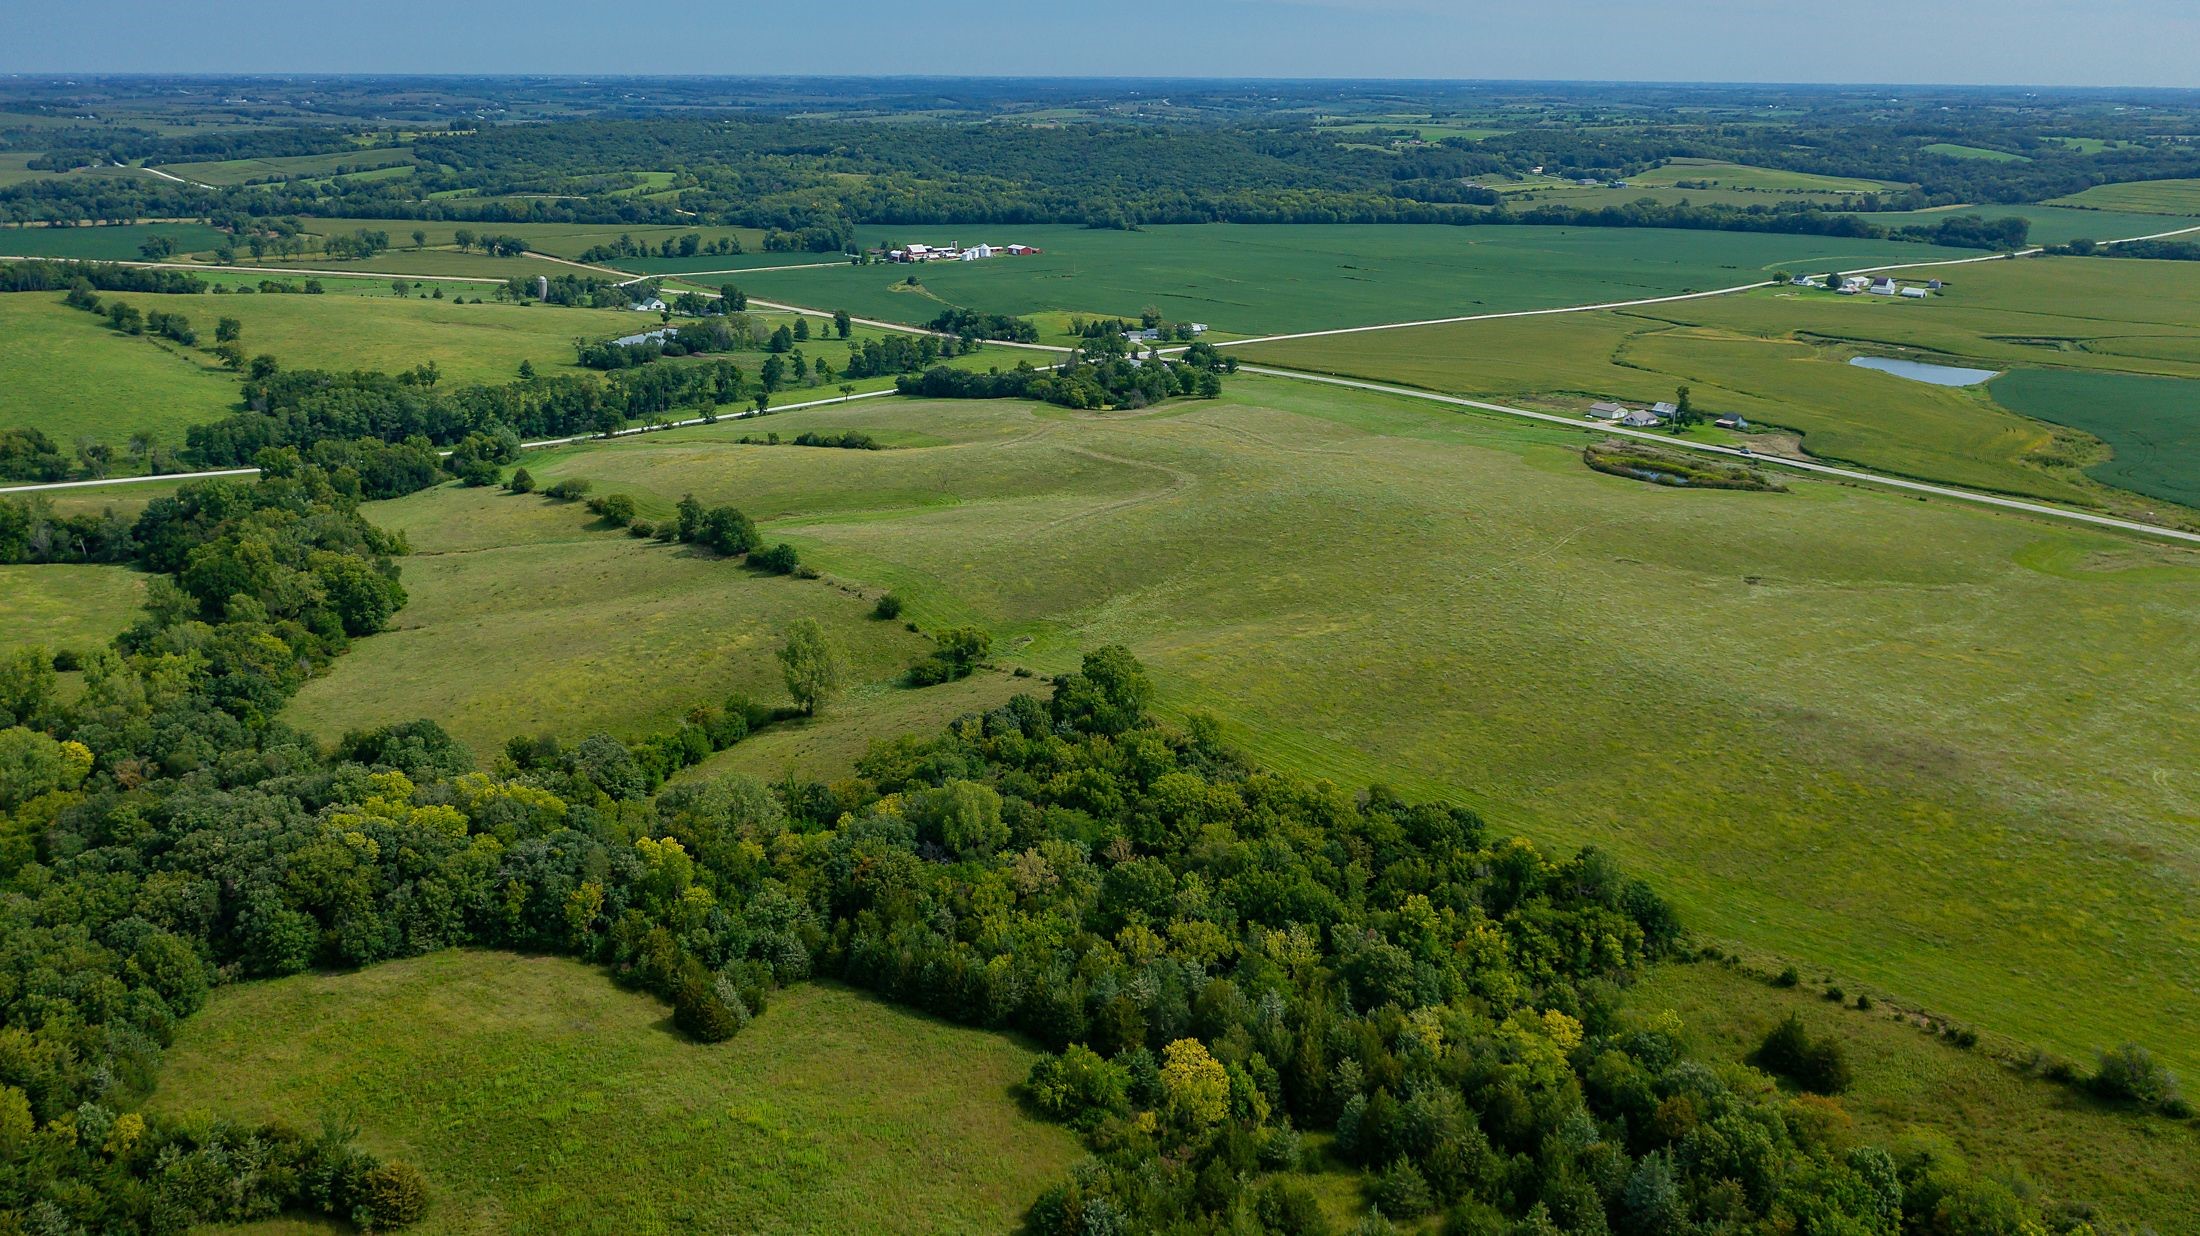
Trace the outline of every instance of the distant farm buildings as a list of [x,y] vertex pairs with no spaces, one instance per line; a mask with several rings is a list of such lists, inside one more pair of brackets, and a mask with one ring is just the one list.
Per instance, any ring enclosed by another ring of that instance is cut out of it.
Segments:
[[898,263],[922,263],[940,261],[974,261],[987,260],[1004,255],[1014,257],[1034,256],[1044,252],[1040,248],[1021,244],[998,246],[983,243],[971,246],[951,245],[937,246],[919,243],[911,243],[902,247],[869,251],[873,258]]

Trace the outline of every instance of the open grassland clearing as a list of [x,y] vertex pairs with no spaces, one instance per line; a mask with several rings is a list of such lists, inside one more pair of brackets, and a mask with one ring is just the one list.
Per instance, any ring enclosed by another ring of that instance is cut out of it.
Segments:
[[2200,509],[2200,381],[2095,372],[2020,370],[1994,381],[1991,390],[1996,401],[2026,415],[2080,429],[2107,442],[2114,456],[2087,469],[2102,482],[2151,497]]
[[157,223],[71,227],[24,226],[0,228],[0,256],[142,261],[141,245],[157,237],[170,241],[176,254],[213,249],[228,241],[226,234],[198,222],[168,222]]
[[[385,282],[379,295],[169,295],[122,293],[102,295],[104,300],[188,315],[204,343],[211,344],[220,317],[236,317],[243,329],[238,344],[247,355],[272,354],[286,368],[362,369],[400,372],[433,360],[449,384],[512,382],[523,360],[544,374],[561,368],[577,372],[574,338],[613,338],[658,326],[657,316],[624,311],[548,306],[531,302],[456,304],[455,297],[393,296]],[[212,356],[201,354],[206,364],[217,364]]]
[[[464,229],[479,235],[511,235],[519,237],[537,252],[573,259],[594,246],[615,244],[622,235],[654,249],[668,238],[674,241],[693,233],[706,245],[721,239],[738,239],[751,256],[761,256],[765,233],[759,228],[728,226],[627,225],[538,222],[476,223],[463,221],[350,218],[306,218],[299,221],[309,231],[318,235],[344,235],[358,229],[387,231],[398,246],[410,245],[410,232],[423,230],[431,247],[456,245],[455,232]],[[776,259],[800,260],[803,255],[773,254]],[[740,264],[738,259],[724,263],[729,266]]]
[[[180,445],[185,427],[232,413],[240,396],[235,378],[212,369],[203,354],[156,338],[118,334],[104,318],[66,306],[61,292],[0,294],[0,428],[37,428],[68,451],[80,437],[122,447],[132,435],[144,431],[167,445]],[[206,313],[199,327],[210,342],[215,316]]]
[[1829,194],[1858,194],[1910,187],[1897,182],[1823,175],[1748,165],[1718,160],[1685,157],[1672,159],[1660,166],[1627,178],[1630,187],[1670,187],[1679,183],[1708,181],[1721,188],[1778,192],[1795,191]]
[[2026,156],[1996,149],[1945,142],[1936,142],[1921,147],[1922,152],[1962,159],[1972,159],[1997,162],[2030,162]]
[[[575,737],[595,729],[633,737],[737,691],[772,705],[788,701],[775,654],[786,626],[798,617],[816,617],[849,653],[850,688],[887,684],[932,647],[897,624],[873,621],[868,603],[819,581],[765,576],[697,549],[630,537],[573,504],[450,485],[370,508],[370,519],[407,535],[414,553],[402,562],[409,601],[389,631],[365,641],[297,696],[286,719],[320,736],[425,716],[434,718],[485,758],[514,736],[547,732]],[[681,492],[662,493],[618,475],[596,480],[594,493],[630,492],[649,521],[668,517]],[[727,448],[764,471],[799,455],[868,455],[874,452],[756,446]],[[539,478],[591,475],[586,468],[529,462]]]
[[1013,1094],[1036,1055],[1013,1040],[903,1012],[845,988],[814,983],[785,991],[736,1039],[706,1047],[675,1032],[659,1000],[615,986],[605,972],[564,959],[450,951],[343,975],[312,975],[225,988],[180,1030],[151,1105],[166,1112],[355,1124],[363,1147],[420,1165],[431,1191],[421,1235],[507,1231],[612,1233],[1011,1230],[1028,1204],[1081,1154],[1072,1133],[1025,1116]]
[[2095,186],[2076,194],[2054,199],[2051,204],[2088,209],[2160,215],[2200,216],[2200,179],[2183,179],[2118,183]]
[[537,275],[553,277],[575,273],[573,267],[532,254],[502,257],[479,251],[463,252],[448,248],[413,249],[393,233],[393,248],[370,257],[357,259],[338,258],[325,253],[312,253],[290,258],[251,259],[241,255],[234,264],[264,268],[274,272],[299,269],[396,276],[432,276],[503,280],[514,278],[534,279]]
[[147,576],[122,566],[63,564],[0,565],[0,655],[33,645],[54,653],[65,649],[82,653],[107,646],[113,637],[138,620]]
[[309,155],[161,164],[159,170],[194,182],[218,186],[234,186],[276,178],[295,179],[394,167],[410,168],[417,160],[409,149],[398,147],[379,147]]
[[1739,285],[1769,278],[1772,271],[1835,263],[1850,267],[1966,255],[1932,246],[1835,238],[1649,229],[1415,225],[1212,225],[1155,226],[1135,232],[1060,227],[898,228],[896,238],[1023,243],[1042,247],[1040,255],[963,263],[858,266],[725,277],[753,295],[899,322],[927,322],[949,304],[1016,315],[1055,311],[1135,318],[1150,305],[1171,321],[1197,321],[1234,333],[1283,333],[1426,318],[1635,299]]
[[1839,1100],[1860,1142],[1879,1144],[1898,1154],[1910,1148],[1953,1149],[1982,1173],[2018,1169],[2059,1199],[2097,1205],[2107,1218],[2166,1234],[2185,1230],[2193,1216],[2200,1171],[2200,1130],[2191,1124],[2109,1108],[2070,1088],[2020,1072],[1979,1050],[1965,1050],[1938,1039],[1883,1002],[1868,1010],[1841,1003],[1826,999],[1819,983],[1781,990],[1744,971],[1711,964],[1661,966],[1627,995],[1628,1007],[1643,1022],[1668,1009],[1680,1016],[1692,1047],[1710,1061],[1740,1062],[1754,1051],[1773,1027],[1790,1014],[1800,1017],[1813,1037],[1832,1037],[1845,1048],[1855,1082]]
[[[924,434],[939,444],[876,452],[732,446],[749,425],[723,425],[570,448],[528,462],[538,477],[581,476],[662,512],[683,492],[739,505],[836,581],[898,592],[926,629],[976,622],[994,633],[998,660],[1050,674],[1092,646],[1120,639],[1152,666],[1170,708],[1212,710],[1259,760],[1353,784],[1385,780],[1412,794],[1460,794],[1501,824],[1556,844],[1598,843],[1641,868],[1711,937],[1805,958],[1962,1019],[2073,1054],[2132,1038],[2193,1070],[2200,926],[2189,913],[2199,869],[2200,784],[2191,774],[2200,656],[2190,637],[2200,566],[2188,552],[1962,507],[1806,480],[1786,494],[1682,492],[1583,469],[1581,434],[1378,396],[1246,376],[1221,400],[1101,416],[1012,403],[877,402],[785,414],[772,428]],[[479,693],[534,697],[559,729],[645,730],[715,696],[686,653],[642,638],[601,639],[649,614],[680,632],[691,604],[658,571],[677,552],[630,545],[575,570],[570,552],[539,568],[523,536],[578,535],[579,513],[448,489],[377,507],[376,518],[426,543],[510,545],[445,576],[433,557],[408,561],[405,623],[433,621],[466,637],[405,645],[405,632],[371,640],[301,700],[321,730],[470,708]],[[886,667],[909,659],[898,627],[859,620],[836,628]],[[830,622],[864,605],[811,583],[804,603]],[[588,639],[545,626],[552,605],[582,605]],[[541,661],[546,646],[587,664],[582,682]],[[477,732],[538,725],[518,702]]]
[[2077,239],[2110,240],[2146,236],[2183,227],[2200,227],[2200,211],[2176,216],[2095,209],[2078,209],[2057,205],[1990,203],[1904,212],[1880,212],[1857,215],[1860,219],[1888,227],[1933,226],[1957,215],[1976,215],[1987,219],[2022,218],[2029,224],[2028,245],[2059,245]]

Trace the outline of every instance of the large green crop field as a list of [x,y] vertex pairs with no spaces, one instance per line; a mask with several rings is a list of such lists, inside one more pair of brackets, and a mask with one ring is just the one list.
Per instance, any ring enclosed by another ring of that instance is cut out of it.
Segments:
[[[662,1003],[615,986],[604,972],[563,959],[452,951],[342,975],[315,975],[225,988],[181,1029],[150,1105],[162,1111],[293,1122],[340,1121],[357,1127],[363,1146],[420,1165],[431,1189],[422,1235],[503,1231],[615,1233],[1010,1230],[1039,1191],[1062,1177],[1080,1152],[1071,1133],[1024,1116],[1013,1094],[1035,1054],[1011,1040],[899,1011],[847,989],[814,983],[786,991],[737,1039],[705,1047],[673,1031]],[[287,1223],[262,1225],[253,1231],[320,1230]]]
[[226,234],[199,223],[161,223],[78,227],[0,227],[0,256],[23,257],[49,257],[92,260],[142,260],[140,245],[157,236],[170,240],[178,254],[215,248],[226,241]]
[[[2190,892],[2200,874],[2200,783],[2190,775],[2200,663],[2189,629],[2200,595],[2200,560],[2190,553],[1959,506],[1807,481],[1788,494],[1677,492],[1587,471],[1578,432],[1434,409],[1412,400],[1241,376],[1228,397],[1133,414],[1083,415],[1016,404],[894,401],[787,414],[773,429],[859,428],[914,444],[882,453],[736,447],[733,424],[563,450],[528,462],[539,477],[583,476],[661,512],[684,491],[740,505],[839,583],[900,592],[922,625],[984,624],[1007,662],[1054,673],[1086,648],[1119,639],[1152,665],[1169,708],[1212,710],[1257,759],[1354,784],[1385,780],[1413,794],[1459,794],[1506,826],[1558,844],[1597,843],[1641,869],[1710,937],[1807,959],[1960,1018],[2074,1054],[2133,1038],[2193,1069],[2200,1000],[2186,980],[2200,947]],[[302,696],[293,717],[323,731],[419,714],[454,722],[473,739],[533,728],[637,730],[768,671],[768,606],[781,596],[832,623],[877,678],[911,653],[912,640],[822,583],[752,580],[721,564],[582,530],[574,510],[448,488],[376,507],[375,517],[435,551],[405,564],[415,604]],[[891,692],[892,707],[919,707],[922,693]]]
[[28,646],[83,652],[102,647],[139,618],[147,576],[121,566],[59,564],[0,565],[0,655]]
[[1705,964],[1661,967],[1627,994],[1630,1009],[1646,1020],[1664,1010],[1679,1014],[1692,1047],[1707,1060],[1740,1063],[1778,1021],[1791,1014],[1801,1017],[1813,1036],[1832,1037],[1846,1047],[1855,1081],[1840,1101],[1860,1139],[1902,1154],[1914,1148],[1956,1154],[1982,1172],[2020,1171],[2059,1199],[2099,1206],[2106,1218],[2167,1234],[2186,1230],[2193,1215],[2193,1183],[2200,1178],[2200,1130],[2190,1123],[2128,1113],[2095,1103],[2072,1090],[1940,1040],[1882,1000],[1868,1011],[1830,1001],[1815,983],[1783,991],[1741,970]]
[[2054,204],[2098,210],[2161,215],[2200,216],[2200,179],[2185,179],[2118,183],[2096,186],[2076,194],[2054,200]]
[[[229,414],[239,400],[236,379],[207,367],[200,354],[145,337],[124,336],[111,329],[104,319],[64,305],[60,293],[13,293],[0,296],[0,427],[28,427],[43,430],[67,451],[80,436],[119,446],[140,429],[179,446],[185,426]],[[214,322],[209,314],[200,327],[210,337]]]
[[2105,483],[2163,500],[2200,508],[2200,381],[2092,372],[2022,370],[2010,373],[1992,384],[1994,398],[2009,408],[2040,419],[2081,429],[2109,443],[2114,457],[2088,470]]
[[[726,278],[757,297],[903,322],[927,322],[948,303],[1012,314],[1059,311],[1135,316],[1150,304],[1172,320],[1199,321],[1236,334],[1277,333],[1658,296],[1744,284],[1768,278],[1771,271],[1837,264],[1847,267],[1965,255],[1928,246],[1835,238],[1657,230],[1488,226],[1184,225],[1125,232],[1061,227],[903,228],[894,239],[1036,244],[1043,254],[978,262],[872,266],[750,274]],[[896,288],[914,273],[924,290]]]

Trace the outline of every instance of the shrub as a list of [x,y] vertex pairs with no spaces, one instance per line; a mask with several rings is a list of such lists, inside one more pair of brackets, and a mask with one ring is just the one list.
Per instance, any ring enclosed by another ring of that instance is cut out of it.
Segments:
[[1856,1000],[1855,1007],[1860,1011],[1868,1011],[1872,1009],[1874,1003],[1868,994],[1859,994]]
[[1750,1060],[1757,1066],[1811,1092],[1830,1095],[1844,1092],[1852,1079],[1842,1046],[1831,1037],[1813,1039],[1798,1016],[1792,1014],[1770,1032]]
[[400,1160],[389,1160],[366,1172],[360,1182],[360,1202],[353,1220],[361,1227],[369,1231],[403,1227],[418,1221],[425,1214],[427,1195],[425,1179],[417,1169]]
[[2095,1092],[2113,1101],[2132,1103],[2147,1107],[2166,1107],[2180,1099],[2178,1082],[2173,1073],[2154,1059],[2147,1049],[2135,1044],[2127,1043],[2114,1050],[2102,1052],[2091,1085]]
[[524,494],[532,492],[535,487],[535,482],[530,473],[524,467],[516,470],[504,484],[507,491],[516,494]]
[[873,618],[881,620],[894,620],[902,614],[903,602],[895,593],[889,592],[879,597],[872,612]]
[[759,552],[752,553],[749,558],[749,565],[767,573],[785,575],[793,573],[799,565],[799,554],[789,543],[781,542]]
[[1840,986],[1831,986],[1824,991],[1824,998],[1831,1002],[1840,1003],[1845,1001],[1845,992]]
[[1782,969],[1771,981],[1773,986],[1783,988],[1793,988],[1800,984],[1800,974],[1795,966],[1789,965]]
[[632,522],[637,512],[636,504],[630,496],[623,494],[611,494],[588,500],[588,509],[613,526],[626,526]]
[[584,479],[575,478],[558,481],[542,491],[546,497],[563,502],[577,501],[585,497],[591,487],[591,483]]
[[639,539],[646,539],[652,537],[656,530],[654,525],[647,521],[635,520],[627,526],[629,535]]

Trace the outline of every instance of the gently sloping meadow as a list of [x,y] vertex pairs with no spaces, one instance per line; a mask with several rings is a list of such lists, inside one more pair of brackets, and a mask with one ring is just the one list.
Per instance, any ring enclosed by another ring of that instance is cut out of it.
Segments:
[[1617,228],[1407,225],[1212,225],[1153,226],[1134,232],[1062,227],[896,227],[895,243],[937,236],[940,243],[1024,243],[1042,247],[1043,254],[963,263],[890,264],[724,276],[757,297],[900,322],[926,323],[948,305],[1014,315],[1057,311],[1136,318],[1149,305],[1171,321],[1197,321],[1236,334],[1282,333],[1459,315],[1636,299],[1757,282],[1781,267],[1799,272],[1830,263],[1848,267],[1965,256],[1964,251],[1895,242],[1807,236]]
[[560,958],[452,950],[349,974],[303,976],[224,989],[185,1026],[162,1071],[152,1109],[179,1116],[204,1111],[237,1120],[340,1121],[357,1127],[364,1146],[421,1165],[431,1187],[424,1233],[536,1230],[613,1233],[818,1231],[834,1216],[874,1232],[1005,1231],[1080,1153],[1072,1133],[1026,1115],[1014,1093],[1039,1054],[1012,1039],[902,1011],[845,988],[812,983],[790,991],[735,1040],[698,1044],[671,1028],[659,1000],[615,986],[600,969]]
[[[1223,400],[1102,416],[1012,404],[887,403],[789,414],[768,426],[925,435],[936,444],[873,452],[738,447],[732,425],[566,451],[540,461],[539,478],[583,477],[663,510],[683,492],[738,504],[835,581],[897,592],[926,629],[977,623],[1007,661],[1051,673],[1096,640],[1123,640],[1153,666],[1171,707],[1212,709],[1264,761],[1350,783],[1384,780],[1423,791],[1472,785],[1476,807],[1537,837],[1602,844],[1652,872],[1712,936],[1820,962],[1966,1021],[2079,1056],[2128,1037],[2192,1067],[2189,902],[2196,870],[2187,698],[2200,682],[2188,632],[2200,576],[2188,553],[1975,510],[1805,481],[1785,495],[1675,491],[1583,470],[1579,434],[1430,409],[1405,400],[1240,376]],[[481,674],[474,665],[528,665],[542,642],[481,605],[464,660],[351,657],[302,697],[332,726],[352,699],[430,698],[454,677],[487,700],[512,697],[523,678]],[[650,597],[618,576],[650,567],[652,548],[619,543],[590,591]],[[439,492],[389,503],[376,516],[400,528],[438,519]],[[575,692],[566,714],[574,726],[626,705]],[[504,585],[491,568],[455,584],[481,593]]]
[[[67,453],[80,438],[106,443],[120,450],[133,433],[147,432],[170,446],[180,445],[187,426],[231,414],[239,401],[235,378],[215,371],[200,355],[154,338],[126,336],[110,328],[106,319],[63,305],[60,292],[0,293],[0,429],[27,428],[44,432]],[[197,324],[211,342],[215,315],[208,314]]]

